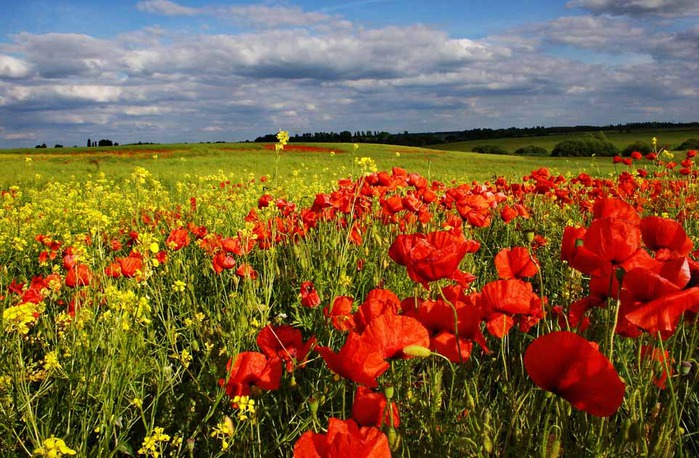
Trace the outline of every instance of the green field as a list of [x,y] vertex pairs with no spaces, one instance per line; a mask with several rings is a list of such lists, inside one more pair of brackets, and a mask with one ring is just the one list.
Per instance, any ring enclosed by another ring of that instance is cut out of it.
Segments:
[[322,180],[328,182],[352,174],[357,168],[355,158],[369,157],[374,161],[378,170],[389,170],[394,167],[400,167],[433,179],[486,180],[499,176],[518,179],[541,167],[548,167],[562,174],[584,171],[592,175],[605,175],[613,169],[610,158],[542,158],[489,155],[400,146],[372,144],[359,144],[355,152],[354,144],[290,144],[278,157],[271,145],[256,143],[232,143],[228,144],[189,144],[124,146],[97,148],[27,149],[0,151],[0,187],[4,189],[13,184],[28,184],[40,186],[50,181],[62,182],[94,178],[104,173],[105,177],[116,180],[128,178],[137,166],[144,167],[166,185],[172,185],[184,178],[217,174],[258,177],[265,175],[285,180],[293,176],[313,181]]
[[[511,153],[523,146],[534,145],[542,147],[551,152],[555,145],[562,141],[586,135],[598,135],[599,131],[583,133],[561,134],[543,136],[488,139],[449,143],[431,146],[435,149],[449,151],[472,151],[474,147],[486,145],[494,145],[499,146]],[[654,130],[626,132],[610,131],[603,131],[606,138],[621,150],[633,142],[640,141],[650,143],[653,137],[658,138],[658,146],[670,150],[690,138],[699,138],[699,129],[664,129],[662,130]]]

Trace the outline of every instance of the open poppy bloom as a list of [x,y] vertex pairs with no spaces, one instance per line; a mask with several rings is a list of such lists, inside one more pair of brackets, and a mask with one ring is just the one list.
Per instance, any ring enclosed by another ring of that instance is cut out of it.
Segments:
[[257,343],[264,354],[271,358],[277,357],[285,362],[287,372],[292,372],[295,367],[301,367],[306,364],[307,355],[316,342],[316,338],[312,337],[304,343],[301,331],[289,325],[273,326],[267,325],[259,333],[257,337]]
[[337,457],[370,458],[390,458],[391,454],[387,436],[377,428],[369,426],[359,427],[353,419],[344,420],[329,418],[327,433],[316,433],[310,430],[305,432],[297,441],[294,446],[294,458],[333,458]]
[[190,244],[189,231],[185,228],[180,227],[172,231],[166,240],[166,246],[172,250],[177,251]]
[[282,371],[282,362],[280,358],[275,358],[269,359],[264,354],[256,352],[241,352],[236,357],[234,362],[231,358],[228,362],[226,369],[228,375],[226,379],[219,379],[219,385],[225,388],[226,394],[232,399],[236,396],[249,396],[253,386],[265,390],[274,390],[278,389],[280,384]]
[[353,330],[355,327],[355,322],[352,315],[353,299],[348,296],[339,296],[335,298],[331,307],[326,306],[323,310],[323,313],[326,318],[329,318],[334,328],[340,331],[344,331]]
[[415,345],[425,347],[429,347],[430,343],[429,335],[427,330],[417,319],[407,316],[398,315],[388,312],[372,320],[361,335],[361,339],[365,341],[369,346],[373,346],[375,352],[385,359],[400,357],[405,359],[411,357],[403,353],[403,349],[408,346]]
[[425,234],[403,234],[398,236],[389,249],[389,256],[400,265],[406,266],[409,277],[413,280],[421,284],[427,289],[430,282],[445,278],[453,279],[463,286],[470,284],[475,278],[470,274],[462,272],[458,269],[460,263],[466,253],[475,252],[480,248],[480,244],[475,241],[465,239],[462,235],[458,236],[449,231],[438,231]]
[[[400,421],[397,405],[392,401],[390,410],[387,409],[387,400],[384,393],[373,391],[372,389],[358,385],[352,408],[352,417],[360,426],[375,426],[380,428],[384,424],[395,427],[399,427]],[[390,416],[392,411],[393,419]]]
[[65,282],[66,285],[72,288],[79,286],[85,286],[89,285],[92,280],[93,276],[91,271],[89,267],[85,264],[77,264],[69,270],[66,275]]
[[322,357],[331,371],[342,377],[370,387],[378,387],[376,379],[390,367],[382,355],[378,353],[376,343],[364,338],[354,331],[350,331],[346,341],[341,350],[337,354],[328,347],[318,346],[316,350]]
[[524,363],[527,372],[536,385],[562,397],[578,409],[598,417],[607,417],[615,413],[621,405],[625,390],[625,386],[610,361],[590,342],[574,333],[566,331],[559,331],[540,336],[529,345],[524,356]]
[[304,281],[301,285],[300,292],[301,300],[301,304],[305,307],[313,308],[320,305],[321,301],[319,296],[316,290],[315,290],[313,282],[309,281]]
[[509,279],[514,278],[521,279],[527,277],[531,277],[537,274],[539,270],[538,265],[533,254],[531,256],[527,249],[523,247],[514,247],[510,249],[506,248],[501,250],[495,257],[494,261],[498,274],[501,279]]

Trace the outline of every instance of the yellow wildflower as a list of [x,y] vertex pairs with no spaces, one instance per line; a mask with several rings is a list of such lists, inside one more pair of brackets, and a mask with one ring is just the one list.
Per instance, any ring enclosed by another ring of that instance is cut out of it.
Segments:
[[65,455],[75,455],[76,451],[68,447],[64,441],[53,436],[51,436],[43,441],[42,446],[34,450],[33,455],[36,456],[44,456],[52,458],[59,458]]
[[56,351],[51,351],[44,356],[44,369],[49,372],[56,370],[63,369],[60,363],[58,360],[58,356]]
[[170,436],[164,433],[164,428],[160,427],[155,427],[152,436],[147,436],[143,441],[141,449],[138,450],[138,454],[149,456],[156,458],[162,454],[162,446],[160,443],[164,442],[168,442],[170,440]]

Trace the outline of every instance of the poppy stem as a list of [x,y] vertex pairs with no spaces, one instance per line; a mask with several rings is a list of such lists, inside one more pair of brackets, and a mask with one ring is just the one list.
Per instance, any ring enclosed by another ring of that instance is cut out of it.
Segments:
[[616,303],[614,308],[612,324],[610,332],[608,358],[610,362],[612,362],[614,347],[614,341],[616,332],[616,328],[618,324],[618,318],[620,306],[620,299],[618,299],[614,302]]
[[453,303],[447,299],[443,292],[441,285],[437,285],[440,295],[444,302],[448,304],[453,312],[454,320],[454,331],[456,344],[459,357],[459,363],[463,363],[463,358],[461,350],[461,347],[459,339],[458,324],[458,314],[456,309]]

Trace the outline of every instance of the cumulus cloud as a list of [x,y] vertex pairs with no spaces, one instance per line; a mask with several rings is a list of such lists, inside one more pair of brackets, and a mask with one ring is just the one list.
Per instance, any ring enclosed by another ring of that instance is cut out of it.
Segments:
[[[398,131],[461,130],[466,128],[600,123],[657,120],[695,120],[696,114],[687,99],[699,94],[698,26],[674,31],[654,30],[647,22],[633,23],[629,18],[598,15],[563,17],[506,31],[499,35],[475,40],[450,35],[439,29],[419,24],[370,28],[345,23],[341,28],[322,27],[342,18],[292,7],[248,6],[226,7],[227,18],[247,17],[253,27],[243,32],[211,34],[149,28],[102,39],[78,33],[16,34],[0,47],[0,118],[5,128],[0,144],[20,144],[22,139],[6,137],[8,133],[29,132],[66,144],[83,144],[85,138],[111,138],[121,143],[148,141],[245,140],[283,128],[295,133],[324,130],[379,130]],[[180,6],[169,2],[139,2],[139,9],[163,13],[166,7]],[[579,58],[580,51],[610,57],[596,60]],[[275,22],[279,8],[289,8],[285,21]]]
[[571,0],[565,5],[570,8],[581,8],[586,9],[596,14],[625,15],[633,16],[652,15],[666,16],[699,15],[699,3],[695,0]]
[[24,61],[7,55],[0,54],[0,79],[5,78],[24,78],[30,75],[32,69],[30,65]]
[[169,16],[182,16],[180,15],[188,16],[200,14],[201,10],[194,8],[184,6],[168,0],[142,0],[137,3],[136,6],[139,10],[150,13],[161,14]]

